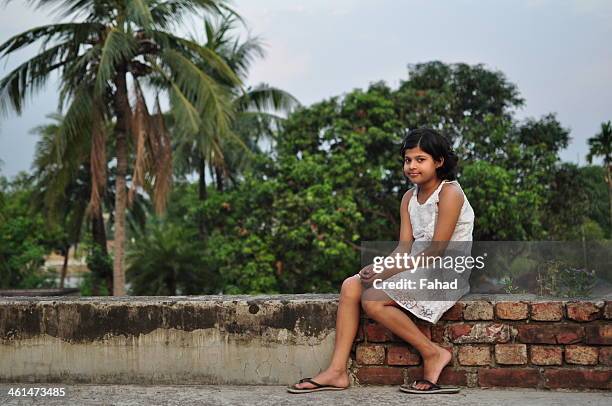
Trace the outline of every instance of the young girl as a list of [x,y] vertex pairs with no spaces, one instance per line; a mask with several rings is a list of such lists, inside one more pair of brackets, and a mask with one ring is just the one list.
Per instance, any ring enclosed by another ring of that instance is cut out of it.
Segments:
[[[337,314],[334,355],[328,368],[313,378],[305,378],[288,388],[289,393],[302,393],[325,390],[341,390],[349,387],[349,379],[346,368],[351,348],[358,328],[361,305],[369,316],[412,345],[422,355],[424,379],[415,381],[410,385],[401,385],[400,390],[411,393],[454,393],[460,390],[455,387],[444,387],[436,384],[441,372],[451,359],[450,353],[427,338],[404,311],[397,307],[402,307],[421,319],[436,323],[445,311],[451,307],[456,301],[431,301],[411,299],[411,292],[394,289],[383,289],[372,286],[376,279],[397,279],[410,270],[375,273],[371,264],[365,267],[357,274],[346,279],[342,284]],[[474,212],[456,179],[457,158],[448,140],[433,129],[421,128],[409,132],[403,142],[401,149],[404,175],[416,186],[405,193],[400,204],[401,227],[397,252],[403,251],[400,246],[416,247],[415,242],[428,241],[426,250],[411,250],[411,255],[420,254],[427,256],[442,255],[443,247],[450,241],[472,241]]]

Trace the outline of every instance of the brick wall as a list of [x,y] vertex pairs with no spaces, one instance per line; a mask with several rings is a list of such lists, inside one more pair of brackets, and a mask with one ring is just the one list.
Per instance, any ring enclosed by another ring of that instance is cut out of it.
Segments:
[[[525,387],[545,389],[612,389],[612,301],[550,301],[546,302],[474,300],[456,303],[435,325],[412,317],[425,335],[452,353],[452,360],[439,377],[439,383],[475,387]],[[352,352],[352,372],[360,384],[400,384],[422,378],[422,362],[419,354],[410,346],[381,325],[363,316]]]

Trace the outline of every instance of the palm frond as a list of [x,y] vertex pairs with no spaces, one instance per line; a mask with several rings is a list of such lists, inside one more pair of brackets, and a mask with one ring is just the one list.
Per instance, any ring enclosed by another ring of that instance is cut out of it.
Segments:
[[157,26],[165,29],[171,26],[181,26],[185,21],[183,16],[196,14],[200,12],[204,12],[210,14],[222,14],[222,10],[223,0],[170,0],[168,1],[160,1],[150,5],[150,13]]
[[248,90],[235,100],[236,108],[237,111],[250,111],[254,110],[259,111],[280,111],[289,113],[301,104],[294,96],[287,92],[278,88],[268,86],[267,84],[259,84],[254,88]]
[[68,65],[64,67],[58,100],[58,109],[61,111],[66,104],[82,86],[84,82],[93,83],[95,80],[95,71],[91,68],[98,63],[102,48],[102,44],[97,44],[88,49],[76,58]]
[[[93,0],[24,0],[28,3],[33,5],[37,8],[42,8],[55,6],[55,11],[59,13],[63,17],[71,16],[77,14],[92,13],[96,5],[97,1]],[[7,3],[13,0],[6,0]]]
[[43,45],[53,41],[65,41],[69,39],[76,43],[85,42],[92,34],[97,32],[103,28],[101,24],[90,22],[79,22],[75,23],[62,23],[40,26],[23,32],[10,38],[0,46],[0,57],[5,56],[11,53],[34,43],[40,40],[44,40]]
[[136,147],[135,155],[135,160],[132,179],[132,186],[129,191],[128,196],[128,204],[131,205],[134,198],[134,194],[138,187],[143,186],[144,176],[148,160],[146,155],[145,144],[147,136],[150,131],[147,125],[150,121],[150,117],[144,96],[137,80],[134,80],[134,92],[136,98],[134,112],[131,117],[131,132],[134,138]]
[[[240,38],[234,39],[230,32],[235,29],[238,21],[244,23],[240,16],[230,13],[222,15],[220,19],[215,21],[212,17],[204,18],[204,29],[206,36],[204,47],[217,53],[222,59],[237,76],[242,79],[246,78],[251,64],[257,57],[264,57],[264,52],[262,42],[258,37],[249,37],[242,43]],[[193,43],[198,40],[192,39]]]
[[[63,209],[66,192],[72,185],[76,185],[76,180],[81,169],[87,164],[88,150],[88,138],[84,132],[85,142],[78,140],[68,142],[65,127],[65,118],[58,114],[47,115],[54,123],[36,127],[30,132],[40,135],[36,145],[34,158],[32,166],[34,177],[38,181],[36,191],[41,199],[33,199],[33,203],[46,211],[51,221],[56,221]],[[87,132],[86,122],[82,129]]]
[[63,58],[69,50],[64,42],[48,49],[31,58],[14,69],[0,81],[0,113],[7,114],[11,109],[20,114],[28,97],[33,95],[45,85],[49,77],[51,72],[59,68],[68,62]]
[[153,130],[150,137],[151,143],[156,145],[155,157],[154,164],[155,164],[154,173],[154,206],[157,214],[161,214],[165,209],[171,186],[172,178],[172,145],[169,133],[166,128],[158,97],[157,96],[155,113],[151,122]]
[[181,86],[161,67],[154,63],[151,63],[153,70],[159,75],[164,87],[168,90],[170,105],[172,110],[172,114],[176,117],[177,125],[177,129],[179,133],[196,133],[200,127],[201,119],[198,110],[187,95],[183,93]]
[[105,120],[103,114],[100,110],[101,100],[94,100],[92,107],[91,126],[92,131],[91,138],[90,166],[91,178],[91,190],[90,201],[87,210],[88,214],[96,213],[100,210],[101,202],[101,197],[104,191],[107,177],[106,174],[107,169]]
[[96,93],[102,95],[105,88],[109,81],[113,80],[117,70],[117,66],[123,62],[130,60],[134,56],[136,49],[136,44],[133,38],[125,33],[114,27],[107,35],[102,46],[100,58],[96,76],[96,80],[95,89]]
[[186,95],[189,100],[193,101],[199,115],[207,119],[203,123],[210,126],[209,130],[214,130],[220,132],[225,132],[229,130],[233,112],[226,89],[218,85],[215,81],[181,53],[173,50],[168,49],[161,53],[162,59],[171,71],[182,93]]
[[145,0],[133,0],[125,2],[127,19],[134,22],[138,26],[142,27],[143,29],[147,30],[151,28],[154,22],[150,9],[149,2]]
[[207,67],[209,72],[212,72],[230,86],[237,86],[241,84],[241,80],[220,55],[210,48],[202,46],[195,41],[179,37],[166,32],[159,31],[155,31],[152,36],[161,44],[164,49],[168,49],[174,52],[179,52],[181,49],[185,51],[183,56],[188,59],[194,61],[194,64],[200,67],[203,65]]
[[245,78],[247,76],[253,62],[258,58],[263,58],[265,54],[262,42],[258,37],[250,37],[241,43],[237,39],[230,48],[224,48],[219,50],[219,53],[223,55],[231,69],[235,71],[241,78]]
[[603,163],[606,165],[612,165],[612,122],[608,121],[608,122],[601,123],[601,129],[599,133],[587,140],[589,147],[589,152],[587,156],[587,160],[590,164],[595,156],[603,156]]

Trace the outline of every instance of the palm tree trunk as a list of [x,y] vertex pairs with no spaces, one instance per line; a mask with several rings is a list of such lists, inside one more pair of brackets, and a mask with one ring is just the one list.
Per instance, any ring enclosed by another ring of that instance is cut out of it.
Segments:
[[[92,238],[94,242],[99,248],[102,253],[106,256],[108,255],[107,242],[104,220],[101,208],[92,217]],[[113,273],[111,269],[108,269],[94,279],[100,279],[106,282],[107,292],[113,292]],[[94,296],[99,296],[99,288],[97,282],[94,282],[92,292]]]
[[69,254],[70,245],[68,244],[67,248],[63,251],[64,257],[63,265],[62,267],[60,281],[60,289],[63,289],[64,287],[67,270]]
[[207,195],[205,175],[206,163],[204,157],[200,157],[198,170],[199,172],[199,194],[200,210],[198,216],[198,226],[199,236],[200,240],[204,240],[206,233],[204,214],[202,211],[203,202],[207,199]]
[[217,190],[220,192],[224,191],[223,190],[223,173],[220,167],[215,166],[214,168],[216,176],[216,180]]
[[128,164],[127,137],[127,120],[129,119],[130,109],[128,98],[126,79],[126,70],[120,70],[117,75],[115,81],[116,88],[115,101],[115,112],[117,119],[115,130],[116,142],[117,165],[116,184],[115,213],[114,252],[113,275],[113,296],[125,296],[125,288],[124,254],[125,234],[125,218],[127,202],[126,177]]

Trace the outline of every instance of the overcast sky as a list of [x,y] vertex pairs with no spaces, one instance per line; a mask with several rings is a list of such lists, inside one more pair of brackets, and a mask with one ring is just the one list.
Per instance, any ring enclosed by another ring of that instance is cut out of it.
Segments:
[[[538,117],[554,111],[562,124],[571,130],[572,144],[560,154],[563,160],[584,164],[588,150],[586,140],[599,131],[601,122],[612,119],[612,48],[609,41],[612,36],[612,0],[449,0],[445,1],[371,0],[239,0],[233,2],[235,8],[248,22],[252,33],[263,38],[266,44],[267,57],[254,63],[249,83],[265,82],[289,91],[306,105],[359,88],[365,88],[370,82],[384,80],[393,88],[407,77],[407,64],[437,60],[448,63],[463,62],[471,64],[482,63],[490,69],[502,71],[510,81],[516,84],[526,101],[525,107],[518,113],[519,118]],[[56,84],[51,83],[30,102],[22,115],[0,119],[0,147],[1,173],[7,177],[30,168],[36,137],[28,133],[30,129],[45,122],[45,115],[55,111],[57,103]],[[46,11],[34,10],[18,0],[4,7],[0,4],[0,42],[29,28],[58,20]],[[8,62],[0,61],[0,77],[38,50],[33,48],[10,57]],[[184,31],[194,32],[199,28],[195,24]]]

